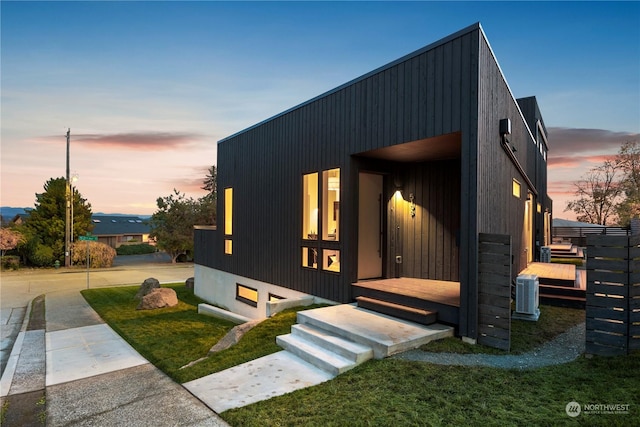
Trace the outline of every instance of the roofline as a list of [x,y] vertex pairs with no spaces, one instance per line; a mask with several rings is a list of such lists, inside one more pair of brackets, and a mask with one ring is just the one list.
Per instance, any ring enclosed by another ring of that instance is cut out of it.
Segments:
[[330,95],[381,72],[384,71],[442,45],[473,31],[480,30],[486,40],[480,23],[477,22],[471,25],[430,44],[406,55],[387,64],[377,68],[361,76],[347,82],[335,88],[321,94],[313,98],[286,110],[249,127],[235,133],[218,141],[218,144],[234,138],[243,133],[247,132],[264,124]]

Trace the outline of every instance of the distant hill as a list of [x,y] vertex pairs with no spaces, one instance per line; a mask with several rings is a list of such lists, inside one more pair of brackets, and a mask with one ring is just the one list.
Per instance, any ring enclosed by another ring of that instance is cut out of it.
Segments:
[[6,207],[0,207],[0,214],[5,221],[8,221],[15,217],[16,215],[20,214],[24,214],[26,209],[33,209],[31,208],[26,208]]
[[[8,207],[4,206],[0,208],[0,214],[4,222],[8,222],[9,221],[19,214],[24,214],[28,210],[34,209],[32,207],[26,208],[12,207]],[[143,219],[147,219],[151,217],[151,215],[124,214],[118,213],[104,213],[101,212],[97,213],[93,213],[93,215],[104,216],[123,216],[130,217],[134,216]]]
[[553,226],[556,227],[604,227],[601,225],[582,222],[557,218],[553,218]]

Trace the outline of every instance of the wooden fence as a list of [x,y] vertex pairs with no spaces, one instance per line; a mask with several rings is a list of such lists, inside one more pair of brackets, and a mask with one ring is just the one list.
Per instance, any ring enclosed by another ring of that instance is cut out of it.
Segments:
[[613,355],[628,354],[629,350],[640,349],[640,236],[587,236],[587,279],[586,302],[586,352],[599,355]]
[[492,347],[510,351],[511,313],[511,236],[486,234],[480,233],[479,238],[479,264],[478,271],[479,275],[478,335],[478,343]]
[[561,239],[564,241],[569,241],[578,246],[583,247],[587,245],[586,240],[588,236],[595,235],[618,236],[628,236],[631,231],[629,228],[608,226],[594,226],[590,227],[552,227],[552,235],[554,239]]

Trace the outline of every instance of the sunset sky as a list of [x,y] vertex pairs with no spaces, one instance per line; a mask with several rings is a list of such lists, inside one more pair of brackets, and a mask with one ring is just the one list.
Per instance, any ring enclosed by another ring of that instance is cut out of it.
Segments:
[[554,217],[575,218],[563,209],[572,192],[572,183],[606,156],[615,154],[623,142],[640,138],[640,2],[628,2],[190,2],[1,2],[1,206],[32,207],[46,180],[65,175],[65,132],[71,128],[71,172],[78,175],[77,188],[98,213],[152,214],[158,197],[169,195],[174,188],[196,198],[205,194],[200,188],[208,168],[215,163],[217,141],[320,94],[476,22],[480,21],[515,97],[536,96],[550,134],[549,169],[550,196],[554,199]]

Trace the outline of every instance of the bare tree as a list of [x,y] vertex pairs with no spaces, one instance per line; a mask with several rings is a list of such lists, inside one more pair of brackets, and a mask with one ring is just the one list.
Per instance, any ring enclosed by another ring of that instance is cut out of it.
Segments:
[[565,211],[573,211],[576,215],[579,221],[603,225],[611,224],[616,218],[616,207],[621,201],[623,193],[623,187],[617,179],[620,175],[620,166],[616,161],[608,160],[602,165],[594,168],[588,171],[584,178],[574,184],[576,188],[575,194],[576,199],[568,202]]
[[616,206],[616,212],[619,219],[620,225],[627,226],[633,217],[640,217],[640,143],[637,141],[628,141],[623,144],[615,160],[618,167],[623,175],[620,182],[623,196],[623,200]]

